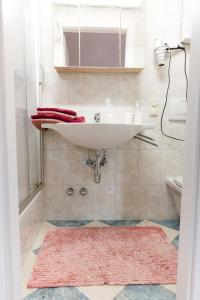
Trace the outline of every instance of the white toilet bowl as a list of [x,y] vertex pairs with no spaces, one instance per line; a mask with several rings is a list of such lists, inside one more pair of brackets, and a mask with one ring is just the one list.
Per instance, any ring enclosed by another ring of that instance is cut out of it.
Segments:
[[169,187],[173,198],[177,213],[180,217],[181,201],[182,191],[183,181],[183,177],[181,176],[176,176],[174,177],[169,177],[166,179],[166,183]]

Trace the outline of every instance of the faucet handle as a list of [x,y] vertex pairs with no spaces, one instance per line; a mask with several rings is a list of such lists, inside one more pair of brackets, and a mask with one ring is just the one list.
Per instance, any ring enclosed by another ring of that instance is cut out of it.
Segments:
[[100,122],[101,113],[99,112],[100,113],[95,113],[94,115],[94,119],[96,122]]

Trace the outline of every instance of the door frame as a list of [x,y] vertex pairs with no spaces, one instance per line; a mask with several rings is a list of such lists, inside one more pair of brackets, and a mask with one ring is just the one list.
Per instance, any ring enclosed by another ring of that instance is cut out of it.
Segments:
[[0,287],[2,299],[9,300],[19,300],[21,293],[21,273],[20,250],[19,210],[18,194],[17,171],[16,130],[15,111],[14,77],[14,63],[13,59],[15,50],[12,45],[13,27],[12,13],[13,7],[12,0],[0,0],[0,84]]
[[191,53],[189,81],[188,102],[188,108],[186,130],[186,137],[184,159],[184,170],[183,191],[181,207],[181,220],[180,233],[179,254],[177,296],[176,300],[196,300],[200,299],[200,254],[199,256],[200,250],[200,61],[199,57],[200,49],[200,17],[199,0],[195,0],[193,3],[193,20]]

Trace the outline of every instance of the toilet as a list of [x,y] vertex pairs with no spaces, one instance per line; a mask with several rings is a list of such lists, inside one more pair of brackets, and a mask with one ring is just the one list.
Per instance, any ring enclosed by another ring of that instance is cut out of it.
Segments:
[[176,209],[178,215],[180,216],[181,202],[182,191],[183,185],[183,177],[181,176],[177,176],[173,177],[169,177],[166,179],[166,183],[170,189],[174,202]]

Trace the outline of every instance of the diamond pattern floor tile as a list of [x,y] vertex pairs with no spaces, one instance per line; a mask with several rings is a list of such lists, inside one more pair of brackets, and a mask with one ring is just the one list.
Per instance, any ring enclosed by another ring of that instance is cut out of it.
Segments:
[[102,220],[100,221],[108,225],[113,226],[135,226],[142,221],[128,220]]
[[131,285],[126,287],[113,299],[116,300],[175,300],[176,296],[173,292],[170,291],[159,285]]
[[38,255],[40,248],[41,247],[34,249],[32,252],[36,255]]
[[178,250],[179,246],[179,234],[172,242],[172,243]]
[[30,276],[34,265],[36,260],[36,255],[31,252],[28,257],[23,267],[22,286],[22,296],[24,297],[29,294],[36,289],[28,289],[27,286],[27,282]]
[[172,241],[176,238],[179,233],[178,231],[162,225],[160,225],[152,221],[146,221],[146,220],[141,222],[136,226],[158,226],[163,229],[163,230],[166,234],[169,240]]
[[23,271],[22,288],[22,296],[24,297],[29,294],[33,292],[36,289],[27,289],[26,286],[28,280],[31,274],[36,258],[36,256],[38,252],[38,250],[42,244],[44,238],[49,228],[55,227],[47,222],[45,222],[42,227],[32,248],[32,250],[28,257],[27,258],[23,267]]
[[38,289],[29,295],[24,298],[23,300],[90,300],[76,288],[70,287],[65,287],[63,288],[54,288]]
[[44,222],[44,223],[41,229],[35,242],[33,247],[32,248],[33,250],[38,248],[40,247],[47,232],[50,228],[54,227],[53,225],[47,222]]
[[93,221],[85,225],[85,227],[103,227],[110,226],[100,221]]
[[172,284],[170,285],[163,285],[161,286],[172,292],[176,294],[176,284]]
[[62,221],[52,220],[48,220],[49,223],[57,227],[78,227],[83,226],[91,222],[91,220],[75,221],[77,220],[67,221]]
[[172,229],[179,231],[180,227],[180,220],[167,220],[155,221],[153,220],[151,221],[161,225],[166,226]]
[[95,286],[79,287],[78,289],[91,300],[113,300],[115,296],[119,294],[119,292],[123,290],[124,286],[108,286],[105,285],[101,286]]

